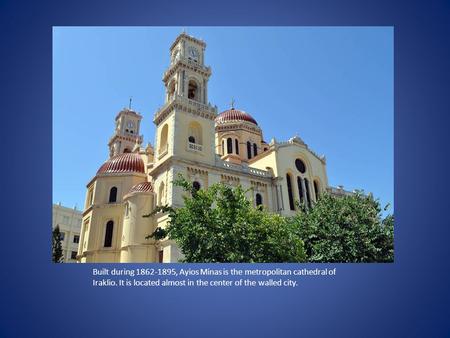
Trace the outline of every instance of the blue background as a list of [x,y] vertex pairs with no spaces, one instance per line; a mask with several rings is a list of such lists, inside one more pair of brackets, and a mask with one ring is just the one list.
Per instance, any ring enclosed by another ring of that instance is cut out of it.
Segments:
[[[379,199],[382,206],[390,203],[389,213],[393,213],[393,176],[394,80],[393,26],[321,27],[194,27],[188,26],[188,33],[205,40],[207,44],[205,64],[212,67],[212,75],[208,83],[208,101],[218,106],[218,113],[230,108],[231,97],[235,99],[235,107],[252,115],[262,129],[265,140],[285,141],[297,134],[317,154],[326,156],[328,185],[333,186],[343,185],[346,190],[363,189]],[[53,28],[53,141],[53,202],[69,207],[85,205],[86,184],[109,155],[107,143],[115,129],[114,119],[118,111],[128,104],[128,96],[133,95],[132,107],[143,116],[140,131],[144,138],[144,147],[149,141],[155,146],[155,126],[152,122],[153,115],[164,102],[165,90],[161,77],[169,65],[169,47],[182,30],[181,27],[64,27]]]
[[[3,148],[2,183],[2,298],[0,337],[154,337],[448,337],[450,333],[449,224],[445,214],[448,204],[447,195],[449,83],[449,3],[445,1],[314,1],[243,2],[181,1],[156,2],[142,1],[88,1],[42,2],[0,1],[2,123],[2,144]],[[306,279],[297,289],[95,289],[91,287],[91,265],[50,265],[49,228],[51,221],[51,197],[52,25],[205,25],[395,25],[395,149],[396,263],[390,264],[335,265],[339,272],[334,279]]]

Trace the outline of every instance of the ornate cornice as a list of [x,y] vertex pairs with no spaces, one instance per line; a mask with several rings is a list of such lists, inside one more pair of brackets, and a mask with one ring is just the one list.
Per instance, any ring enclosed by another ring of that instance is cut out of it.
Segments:
[[196,43],[200,45],[204,48],[206,48],[206,42],[202,40],[196,38],[187,34],[188,33],[183,32],[179,35],[178,35],[174,42],[172,44],[170,48],[170,51],[172,51],[174,47],[178,44],[179,41],[183,38],[189,41]]
[[133,134],[123,135],[117,132],[109,139],[108,146],[109,146],[117,139],[119,139],[129,141],[135,143],[137,138],[139,139],[139,143],[142,143],[143,141],[143,136],[141,135]]
[[167,103],[155,113],[153,122],[158,126],[174,109],[212,120],[216,119],[217,113],[217,108],[209,104],[205,104],[192,100],[186,98],[181,96],[175,96],[172,100]]
[[187,70],[191,70],[199,73],[205,77],[209,78],[211,74],[211,68],[206,66],[201,65],[195,62],[184,57],[179,57],[169,68],[166,72],[164,72],[162,80],[167,85],[169,78],[179,70],[182,69]]

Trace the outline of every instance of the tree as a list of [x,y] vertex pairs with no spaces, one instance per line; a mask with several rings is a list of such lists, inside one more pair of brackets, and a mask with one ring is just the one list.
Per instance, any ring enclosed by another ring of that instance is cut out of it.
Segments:
[[169,222],[166,228],[157,228],[154,233],[149,236],[158,240],[168,237],[176,242],[184,255],[184,262],[300,262],[305,260],[303,244],[293,227],[294,223],[279,215],[270,213],[263,209],[256,209],[246,197],[245,192],[240,186],[235,188],[221,183],[215,184],[208,188],[197,190],[181,175],[173,182],[187,193],[184,197],[184,206],[176,209],[167,206],[159,207],[145,218],[159,212],[168,212]]
[[303,240],[308,261],[313,262],[392,262],[394,258],[394,218],[391,214],[382,220],[380,203],[370,195],[366,196],[358,193],[350,196],[336,197],[326,194],[321,197],[312,209],[301,208],[296,216],[291,219],[296,225],[298,235]]
[[52,232],[52,261],[55,263],[62,263],[63,261],[62,240],[61,231],[60,233],[59,225],[57,225]]

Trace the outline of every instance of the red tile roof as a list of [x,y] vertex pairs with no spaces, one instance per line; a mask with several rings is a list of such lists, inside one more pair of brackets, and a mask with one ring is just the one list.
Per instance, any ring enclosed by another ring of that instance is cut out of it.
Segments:
[[130,194],[140,192],[153,192],[153,187],[151,183],[149,182],[143,182],[138,184],[137,184],[131,188],[129,192],[126,194]]
[[124,153],[113,157],[108,160],[101,166],[97,172],[97,174],[122,173],[132,172],[145,173],[144,163],[140,155],[136,153]]
[[243,111],[232,108],[230,109],[225,111],[221,113],[216,117],[215,121],[218,125],[219,124],[225,123],[231,121],[245,121],[250,122],[256,125],[258,125],[255,119],[249,114]]

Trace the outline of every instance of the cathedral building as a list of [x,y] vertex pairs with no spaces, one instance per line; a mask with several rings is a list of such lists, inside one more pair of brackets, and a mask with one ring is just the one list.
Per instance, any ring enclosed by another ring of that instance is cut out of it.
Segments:
[[341,188],[328,187],[325,156],[317,156],[298,135],[282,143],[273,139],[268,143],[264,140],[263,131],[255,118],[232,105],[229,109],[219,113],[217,108],[208,102],[208,83],[212,69],[204,64],[205,42],[182,32],[170,46],[170,65],[162,77],[166,90],[164,105],[154,115],[153,121],[156,126],[155,145],[141,146],[143,138],[140,134],[141,114],[130,109],[122,109],[115,118],[115,129],[109,141],[109,159],[103,163],[88,184],[77,258],[79,262],[177,262],[181,256],[176,244],[168,238],[160,241],[145,238],[159,226],[164,227],[168,220],[167,214],[145,218],[141,216],[150,212],[158,205],[170,205],[178,208],[183,205],[183,190],[172,183],[179,173],[191,181],[196,189],[206,188],[220,182],[249,189],[248,196],[256,206],[262,206],[272,212],[288,216],[295,213],[298,200],[311,208],[319,196],[326,191],[335,194],[348,194]]

